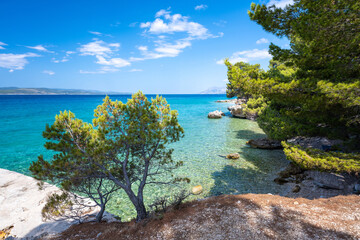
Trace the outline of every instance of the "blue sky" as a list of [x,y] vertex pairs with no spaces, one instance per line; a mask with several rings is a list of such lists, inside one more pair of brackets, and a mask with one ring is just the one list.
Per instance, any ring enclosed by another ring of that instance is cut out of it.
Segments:
[[[265,69],[271,57],[267,51],[270,41],[284,48],[288,45],[287,39],[279,39],[263,30],[259,25],[249,20],[247,13],[252,1],[244,0],[170,1],[166,0],[156,1],[80,0],[72,1],[38,0],[34,1],[18,0],[1,0],[0,7],[0,87],[40,87],[82,89],[127,92],[143,91],[147,93],[197,93],[212,87],[226,87],[226,67],[222,64],[223,58],[230,58],[231,62],[244,61],[252,63],[260,63]],[[282,8],[292,0],[257,0],[255,3],[274,4]]]

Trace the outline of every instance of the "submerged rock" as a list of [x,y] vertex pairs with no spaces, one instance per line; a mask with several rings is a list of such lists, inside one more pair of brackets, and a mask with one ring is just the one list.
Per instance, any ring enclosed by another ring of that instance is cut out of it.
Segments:
[[246,118],[246,116],[244,112],[243,107],[242,105],[232,105],[234,106],[229,106],[228,109],[234,118],[235,117],[242,118]]
[[265,149],[282,149],[282,146],[280,141],[267,139],[268,138],[265,138],[261,139],[250,140],[245,144],[247,144],[254,148]]
[[221,118],[223,118],[221,117],[226,115],[221,111],[215,110],[217,111],[215,111],[208,113],[208,118],[212,119],[216,119]]
[[192,192],[194,195],[198,195],[198,194],[202,193],[203,189],[201,185],[198,185],[192,188]]
[[236,159],[240,158],[240,154],[238,153],[233,153],[229,154],[225,157],[228,159]]

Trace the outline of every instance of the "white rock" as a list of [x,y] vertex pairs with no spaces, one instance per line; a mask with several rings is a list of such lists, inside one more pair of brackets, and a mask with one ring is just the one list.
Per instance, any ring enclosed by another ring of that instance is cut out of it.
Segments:
[[243,110],[243,107],[240,105],[232,105],[234,106],[229,106],[228,109],[232,115],[232,116],[240,118],[246,118],[246,116]]
[[[31,239],[36,237],[55,234],[63,231],[76,222],[71,220],[63,220],[57,221],[51,220],[47,221],[43,221],[41,212],[46,202],[47,196],[56,192],[60,192],[60,189],[56,186],[45,183],[42,190],[39,190],[38,181],[31,177],[7,170],[3,169],[0,169],[0,230],[12,225],[14,226],[11,230],[11,236],[16,236],[16,238],[27,238]],[[93,208],[89,214],[95,214],[98,210],[98,208]],[[105,213],[104,217],[111,214]]]
[[208,118],[215,119],[222,118],[222,116],[226,115],[221,111],[215,110],[217,111],[215,111],[208,113]]

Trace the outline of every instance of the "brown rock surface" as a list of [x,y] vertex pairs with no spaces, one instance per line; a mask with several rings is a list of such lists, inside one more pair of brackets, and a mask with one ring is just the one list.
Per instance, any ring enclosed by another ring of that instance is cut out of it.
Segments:
[[186,203],[177,210],[166,212],[162,219],[147,220],[140,223],[131,222],[127,223],[89,223],[73,226],[56,239],[105,239],[109,240],[116,239],[356,239],[360,238],[360,196],[353,195],[347,196],[339,196],[327,199],[319,199],[311,200],[300,198],[295,199],[266,194],[248,194],[244,195],[224,195]]

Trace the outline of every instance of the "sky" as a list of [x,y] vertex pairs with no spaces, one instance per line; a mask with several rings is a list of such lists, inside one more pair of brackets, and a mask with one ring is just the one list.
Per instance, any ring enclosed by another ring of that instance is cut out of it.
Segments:
[[226,68],[222,61],[227,57],[232,63],[243,61],[254,64],[259,62],[265,70],[271,58],[267,48],[271,42],[281,47],[288,47],[288,39],[280,39],[265,31],[248,17],[247,13],[252,2],[283,7],[292,2],[291,0],[221,0],[144,1],[94,0],[55,0],[0,0],[0,87],[37,87],[125,92],[134,92],[141,90],[146,93],[179,94],[183,93],[194,94],[213,87],[225,87],[227,81]]

